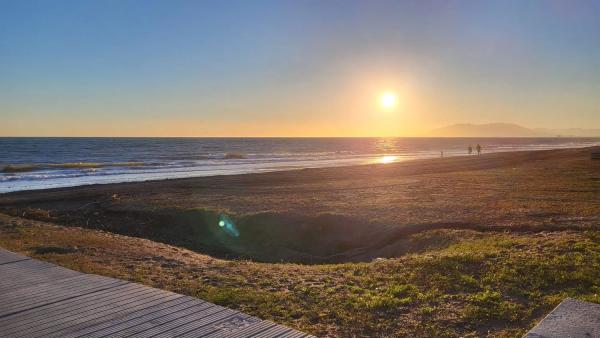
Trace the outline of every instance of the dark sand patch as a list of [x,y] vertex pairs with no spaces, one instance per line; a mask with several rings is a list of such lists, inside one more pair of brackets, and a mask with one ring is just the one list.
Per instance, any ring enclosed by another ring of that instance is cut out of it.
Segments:
[[[469,229],[481,231],[517,231],[522,232],[576,229],[597,229],[600,215],[600,181],[595,180],[600,172],[600,162],[589,160],[590,149],[563,149],[557,150],[490,154],[477,156],[413,161],[395,164],[297,170],[259,174],[225,176],[89,186],[4,194],[0,196],[0,210],[14,215],[71,226],[79,226],[146,238],[183,247],[222,258],[249,259],[266,262],[336,263],[354,261],[368,261],[380,257],[396,257],[415,250],[406,236],[422,231],[440,229]],[[224,218],[228,225],[218,226]]]

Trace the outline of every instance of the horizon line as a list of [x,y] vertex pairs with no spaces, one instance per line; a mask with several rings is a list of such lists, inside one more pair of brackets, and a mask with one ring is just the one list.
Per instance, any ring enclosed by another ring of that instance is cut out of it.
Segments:
[[551,136],[469,136],[429,136],[425,135],[401,136],[92,136],[29,136],[4,136],[0,135],[0,138],[140,138],[191,138],[219,138],[223,139],[244,138],[262,138],[266,139],[271,138],[286,138],[291,139],[298,138],[533,138],[600,138],[600,135],[594,136],[557,135]]

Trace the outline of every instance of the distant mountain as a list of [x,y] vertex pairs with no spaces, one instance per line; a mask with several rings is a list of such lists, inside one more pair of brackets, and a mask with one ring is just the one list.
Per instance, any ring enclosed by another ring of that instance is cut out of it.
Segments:
[[514,124],[504,123],[491,123],[487,124],[456,124],[437,129],[430,132],[431,136],[458,137],[533,137],[546,136],[541,132],[537,131]]
[[558,136],[567,137],[600,137],[600,129],[546,129],[540,128],[532,129],[509,123],[489,123],[487,124],[456,124],[433,130],[429,134],[429,136],[448,137],[554,137]]
[[550,136],[573,137],[600,137],[600,129],[584,129],[580,128],[560,129],[552,129],[536,128],[535,131],[539,131],[541,133],[546,134]]

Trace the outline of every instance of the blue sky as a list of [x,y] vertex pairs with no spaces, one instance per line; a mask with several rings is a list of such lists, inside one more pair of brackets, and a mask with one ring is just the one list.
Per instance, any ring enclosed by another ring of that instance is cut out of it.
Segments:
[[[461,122],[513,122],[532,127],[600,127],[600,1],[122,1],[0,1],[0,118],[0,135],[207,136],[368,136],[415,135],[446,124]],[[377,94],[389,89],[397,93],[401,104],[394,112],[382,112],[377,105]]]

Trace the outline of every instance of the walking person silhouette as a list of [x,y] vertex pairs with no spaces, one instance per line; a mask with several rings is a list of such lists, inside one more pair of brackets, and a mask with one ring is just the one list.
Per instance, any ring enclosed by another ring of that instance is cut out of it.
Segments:
[[468,154],[471,155],[473,151],[473,149],[471,145],[469,145],[468,148]]
[[479,143],[478,145],[477,143],[476,147],[477,153],[479,156],[481,153],[482,148]]

